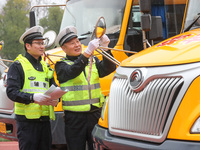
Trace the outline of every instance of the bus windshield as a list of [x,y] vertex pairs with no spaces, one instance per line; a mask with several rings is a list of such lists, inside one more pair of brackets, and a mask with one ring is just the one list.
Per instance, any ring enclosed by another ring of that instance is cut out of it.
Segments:
[[90,37],[94,29],[94,27],[99,17],[103,16],[105,18],[106,24],[106,33],[113,32],[115,32],[115,29],[119,31],[121,26],[126,3],[126,0],[102,0],[98,1],[92,0],[73,0],[68,2],[67,1],[67,6],[66,6],[62,21],[60,30],[61,30],[67,26],[75,26],[77,29],[78,34],[79,38],[84,37]]
[[[189,0],[188,2],[188,6],[185,20],[183,30],[185,30],[189,25],[190,27],[190,23],[191,25],[193,21],[200,15],[200,11],[199,7],[200,5],[200,1],[198,0]],[[198,28],[200,27],[200,19],[198,19],[192,27],[191,29]]]

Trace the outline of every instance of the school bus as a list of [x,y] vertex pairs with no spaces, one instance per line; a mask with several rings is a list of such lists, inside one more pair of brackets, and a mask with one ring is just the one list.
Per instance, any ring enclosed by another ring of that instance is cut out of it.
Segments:
[[[123,50],[138,52],[151,46],[167,38],[171,37],[180,33],[185,8],[186,0],[151,0],[146,1],[132,0],[103,0],[99,1],[89,0],[81,0],[69,1],[67,0],[60,29],[61,30],[68,25],[72,25],[76,27],[78,31],[78,37],[82,44],[83,50],[86,48],[89,42],[97,20],[101,16],[105,17],[106,24],[106,33],[110,39],[109,47]],[[0,136],[13,140],[17,140],[16,135],[16,123],[14,119],[14,107],[13,103],[9,101],[5,95],[6,98],[2,99],[0,105],[0,126]],[[53,145],[65,145],[66,143],[64,135],[64,123],[63,118],[62,101],[54,109],[56,113],[56,120],[51,122],[52,123]],[[152,26],[148,30],[143,30],[141,26],[141,15],[146,14],[154,19],[160,16],[162,26],[158,28],[162,30],[157,30],[156,26]],[[52,60],[46,59],[53,69],[54,65],[60,58],[66,56],[60,47],[50,50],[46,51],[46,55]],[[100,82],[102,93],[106,96],[108,96],[110,92],[110,87],[114,74],[114,73],[99,80]],[[120,63],[132,55],[126,52],[121,52],[112,50],[114,56]],[[140,4],[145,4],[146,2],[150,2],[150,7],[151,11],[143,13],[140,9]],[[1,81],[2,79],[2,89],[6,88],[4,83],[6,79],[4,72]],[[95,56],[102,60],[102,55],[95,51]]]
[[124,60],[117,69],[112,81],[110,91],[109,98],[106,102],[102,111],[102,115],[92,133],[95,144],[94,143],[96,150],[121,149],[157,149],[178,150],[199,149],[200,145],[200,96],[199,92],[200,88],[200,36],[199,8],[200,2],[199,0],[187,0],[181,33],[144,50]]

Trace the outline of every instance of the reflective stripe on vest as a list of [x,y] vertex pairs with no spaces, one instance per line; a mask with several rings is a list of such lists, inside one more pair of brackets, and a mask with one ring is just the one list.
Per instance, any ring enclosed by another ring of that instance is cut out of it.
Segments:
[[[88,90],[89,86],[90,85],[75,85],[75,86],[61,87],[61,89],[65,91],[66,90],[71,91],[75,91]],[[100,83],[95,84],[91,85],[90,86],[91,91],[92,89],[96,89],[100,88]]]
[[[15,60],[15,61],[18,60],[21,64],[24,71],[24,80],[25,78],[23,89],[19,90],[22,92],[33,93],[44,93],[49,88],[49,84],[48,77],[53,73],[49,73],[49,70],[46,63],[42,60],[41,61],[42,66],[43,68],[43,72],[35,70],[31,63],[29,62],[27,58],[26,58],[21,55],[19,55]],[[15,102],[15,114],[20,115],[25,115],[27,119],[37,119],[41,117],[42,116],[49,116],[50,113],[49,108],[51,107],[44,105],[41,106],[41,105],[34,103],[26,104]],[[50,116],[50,118],[54,117],[55,116]]]
[[35,89],[23,89],[23,92],[30,93],[44,93],[48,90]]
[[74,106],[81,105],[90,104],[99,103],[99,98],[97,98],[95,99],[82,100],[78,101],[63,101],[63,105],[70,106]]
[[[63,110],[74,111],[78,112],[81,111],[90,111],[91,104],[97,107],[101,107],[104,100],[104,97],[102,93],[101,92],[99,80],[98,70],[97,70],[95,62],[94,62],[92,66],[92,70],[91,74],[90,85],[88,82],[86,77],[88,77],[89,67],[89,63],[85,68],[86,78],[83,71],[81,74],[75,78],[68,81],[60,84],[61,89],[64,90],[68,89],[69,90],[68,93],[64,94],[62,97]],[[64,60],[68,65],[72,65],[74,62],[68,60]]]

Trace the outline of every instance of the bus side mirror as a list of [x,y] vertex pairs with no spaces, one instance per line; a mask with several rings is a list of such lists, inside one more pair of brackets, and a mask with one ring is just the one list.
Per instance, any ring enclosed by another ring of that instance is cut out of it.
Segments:
[[105,34],[106,30],[106,25],[105,18],[104,17],[100,17],[97,22],[95,28],[94,33],[95,31],[95,38],[99,38],[99,39]]
[[142,14],[141,17],[141,29],[144,31],[150,31],[151,29],[151,15],[149,14]]
[[150,17],[152,18],[152,26],[150,31],[149,32],[149,39],[154,40],[162,40],[163,38],[163,31],[162,20],[161,16],[154,16]]
[[141,29],[146,32],[146,31],[150,31],[151,29],[151,14],[150,16],[151,10],[151,0],[140,0],[139,2],[140,8],[140,12],[142,12],[141,19]]
[[47,32],[42,36],[45,38],[45,48],[49,48],[50,47],[54,44],[56,37],[57,36],[55,31],[51,30]]
[[140,11],[143,13],[150,13],[151,9],[151,0],[140,0],[139,3],[140,7]]

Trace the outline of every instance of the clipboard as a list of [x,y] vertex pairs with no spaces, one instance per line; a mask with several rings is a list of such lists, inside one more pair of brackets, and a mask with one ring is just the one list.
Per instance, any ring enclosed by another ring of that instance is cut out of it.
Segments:
[[43,94],[50,96],[51,96],[50,100],[53,100],[58,99],[68,92],[68,90],[63,91],[63,89],[62,91],[60,87],[56,87],[56,86],[52,84],[48,90]]

